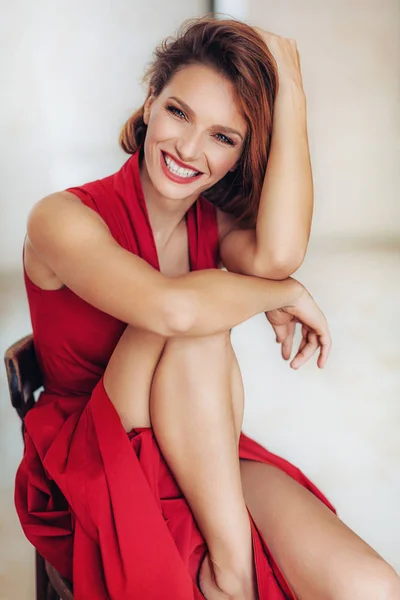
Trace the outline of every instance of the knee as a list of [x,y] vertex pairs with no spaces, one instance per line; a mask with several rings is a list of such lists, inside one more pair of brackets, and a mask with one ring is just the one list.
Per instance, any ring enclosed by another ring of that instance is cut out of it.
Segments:
[[181,337],[177,336],[172,338],[168,338],[166,345],[166,350],[171,351],[183,352],[185,357],[196,356],[200,354],[211,357],[216,355],[221,356],[221,352],[223,352],[231,347],[230,330],[229,330],[211,335],[198,337],[193,336],[187,337]]
[[369,565],[365,565],[365,570],[357,575],[353,574],[354,591],[345,590],[343,598],[351,598],[351,600],[400,600],[400,579],[392,567],[382,559],[376,559],[369,561]]
[[380,600],[400,600],[400,578],[391,566],[382,560],[381,559],[379,567],[376,568],[371,579],[370,585],[374,590],[374,592],[370,592],[370,596],[368,598]]

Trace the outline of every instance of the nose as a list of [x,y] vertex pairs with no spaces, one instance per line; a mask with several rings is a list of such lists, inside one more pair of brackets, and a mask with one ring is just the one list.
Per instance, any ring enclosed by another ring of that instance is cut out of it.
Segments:
[[[202,144],[202,136],[201,132],[196,133],[192,130],[185,135],[180,136],[176,144],[176,149],[177,155],[180,160],[185,163],[198,163],[201,159],[203,153]],[[196,165],[200,168],[199,164]]]

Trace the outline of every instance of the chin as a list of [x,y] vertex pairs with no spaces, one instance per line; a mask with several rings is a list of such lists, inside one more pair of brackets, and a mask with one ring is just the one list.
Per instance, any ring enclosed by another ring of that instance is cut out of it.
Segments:
[[155,176],[150,178],[153,186],[157,191],[160,194],[164,197],[171,199],[178,200],[200,195],[204,190],[204,185],[192,183],[185,184],[177,183],[168,179],[164,173],[158,169],[157,170]]
[[173,183],[170,185],[162,183],[154,186],[158,193],[164,197],[173,200],[182,200],[192,196],[196,197],[202,193],[202,190],[198,190],[193,187],[194,189],[189,190],[187,189],[185,190],[183,186],[175,186]]

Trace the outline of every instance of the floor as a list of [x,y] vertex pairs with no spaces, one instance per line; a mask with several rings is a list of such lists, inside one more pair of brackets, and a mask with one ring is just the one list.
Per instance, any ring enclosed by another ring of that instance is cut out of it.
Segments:
[[[400,572],[400,520],[397,515],[400,492],[400,408],[399,281],[400,253],[398,248],[381,246],[354,246],[334,242],[329,246],[311,246],[305,263],[295,275],[310,291],[328,318],[333,340],[331,356],[324,371],[317,369],[314,358],[299,371],[293,371],[281,358],[271,328],[263,315],[258,315],[234,329],[232,339],[242,370],[246,396],[244,431],[276,453],[294,462],[321,488],[337,508],[342,519],[379,552]],[[13,508],[13,480],[22,451],[19,421],[10,406],[4,369],[0,369],[0,542],[0,600],[31,600],[34,596],[33,551],[22,533]],[[20,274],[2,274],[0,289],[0,349],[2,354],[10,344],[30,331],[29,315]]]

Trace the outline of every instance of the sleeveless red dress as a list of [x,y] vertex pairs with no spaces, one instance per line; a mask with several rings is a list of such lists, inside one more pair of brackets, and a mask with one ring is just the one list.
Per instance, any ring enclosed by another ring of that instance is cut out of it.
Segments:
[[[15,504],[25,534],[42,555],[65,577],[73,582],[75,600],[197,600],[204,598],[195,582],[206,547],[189,507],[163,457],[151,428],[138,428],[127,434],[104,389],[102,375],[126,324],[88,304],[66,287],[53,291],[40,290],[24,272],[37,356],[44,378],[44,389],[34,407],[26,416],[25,453],[16,477]],[[159,269],[157,253],[141,185],[138,151],[112,176],[68,190],[101,216],[120,245]],[[215,207],[202,196],[186,213],[191,270],[219,267],[218,234]],[[294,599],[293,594],[275,562],[261,533],[251,518],[254,555],[260,600]],[[313,493],[333,511],[331,504],[298,469],[242,434],[240,441],[240,457],[272,464],[280,468]]]

